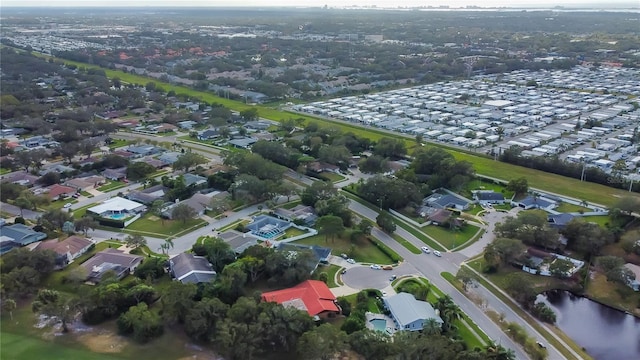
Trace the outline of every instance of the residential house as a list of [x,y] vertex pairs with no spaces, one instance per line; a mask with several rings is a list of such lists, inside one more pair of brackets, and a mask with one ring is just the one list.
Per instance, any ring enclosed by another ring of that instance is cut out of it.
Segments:
[[55,164],[50,166],[49,166],[41,170],[40,169],[39,175],[44,175],[51,172],[55,172],[59,174],[67,173],[71,173],[75,171],[74,167],[67,166],[60,164]]
[[258,245],[258,238],[254,236],[249,233],[243,233],[236,230],[228,230],[219,234],[216,236],[227,242],[233,251],[237,254],[241,254],[248,248],[255,245]]
[[15,247],[24,246],[28,245],[32,243],[46,239],[47,235],[41,232],[36,232],[26,225],[17,223],[19,224],[7,225],[0,226],[0,237],[2,244],[0,247],[0,255],[10,250]]
[[146,210],[146,205],[120,197],[113,197],[113,198],[106,200],[101,204],[87,209],[87,213],[92,213],[104,218],[123,219],[140,213]]
[[395,295],[383,298],[384,305],[389,310],[394,321],[399,331],[419,331],[423,330],[425,323],[431,319],[435,320],[438,324],[442,325],[443,321],[429,302],[417,300],[412,294],[402,292]]
[[548,221],[550,226],[555,228],[560,229],[564,228],[569,222],[573,220],[576,216],[572,214],[568,213],[559,213],[557,214],[552,214],[548,215]]
[[196,256],[189,253],[182,253],[170,259],[169,263],[172,276],[177,280],[185,284],[190,283],[194,283],[196,284],[209,282],[214,280],[216,276],[216,271],[213,270],[212,266],[206,258],[201,256]]
[[146,157],[139,159],[135,160],[135,162],[143,162],[148,164],[152,166],[157,169],[163,168],[167,165],[164,161],[150,157]]
[[533,209],[540,209],[547,210],[555,208],[558,204],[553,200],[539,196],[529,196],[519,201],[511,202],[516,205],[526,210]]
[[135,154],[136,157],[141,157],[150,156],[158,153],[162,151],[162,149],[155,147],[157,146],[149,145],[142,145],[138,146],[129,146],[127,149],[128,152]]
[[30,187],[34,185],[39,178],[38,176],[32,175],[30,173],[23,171],[19,171],[7,176],[2,178],[2,182],[8,182],[25,186]]
[[166,165],[171,165],[177,161],[177,160],[182,154],[178,152],[166,152],[157,157],[158,160],[163,162]]
[[132,158],[136,155],[132,153],[124,150],[115,150],[117,151],[113,151],[112,154],[128,159]]
[[334,317],[340,313],[340,309],[337,304],[336,298],[328,287],[324,282],[315,280],[307,280],[293,287],[276,291],[268,292],[263,293],[261,297],[263,301],[279,303],[286,307],[293,307],[305,311],[311,316],[317,319],[323,318]]
[[202,176],[189,173],[186,173],[182,175],[186,186],[192,186],[190,185],[197,186],[208,183],[207,182],[207,178],[206,178]]
[[448,225],[452,225],[455,227],[459,227],[465,224],[464,223],[463,220],[457,218],[452,211],[445,209],[437,209],[437,210],[428,215],[427,218],[430,221],[435,225],[440,226]]
[[180,204],[184,204],[188,206],[193,209],[197,217],[203,216],[206,210],[211,210],[210,205],[211,201],[211,197],[200,193],[196,193],[190,198],[179,202],[164,209],[162,215],[169,219],[172,219],[172,213],[174,208]]
[[114,181],[118,181],[126,178],[127,171],[127,167],[120,167],[122,168],[110,169],[105,169],[102,173],[103,176],[107,179]]
[[118,250],[110,248],[97,253],[91,258],[79,266],[87,272],[87,281],[94,283],[99,283],[104,275],[109,272],[114,273],[117,279],[121,279],[127,275],[132,273],[143,260],[142,256],[127,254]]
[[481,190],[474,192],[474,198],[478,203],[482,205],[495,204],[504,204],[505,201],[504,194],[492,191],[487,191]]
[[340,169],[338,166],[331,164],[319,161],[315,161],[307,164],[307,170],[315,172],[315,173],[330,172],[338,173]]
[[428,206],[439,209],[453,209],[461,211],[468,209],[470,205],[470,201],[460,197],[449,194],[443,194],[435,193],[428,197],[423,200],[423,203]]
[[84,237],[74,235],[69,237],[62,241],[55,240],[43,241],[38,245],[37,249],[50,250],[54,251],[57,254],[56,263],[61,268],[66,266],[85,253],[94,245],[94,242]]
[[261,131],[265,131],[274,124],[271,123],[271,122],[263,120],[258,120],[254,121],[249,121],[244,124],[244,127],[248,129],[252,129]]
[[79,191],[72,187],[60,185],[61,184],[55,184],[50,186],[45,189],[47,196],[52,200],[57,200],[67,198],[77,193]]
[[198,134],[198,139],[201,140],[212,140],[217,138],[221,135],[219,129],[208,129]]
[[331,254],[331,249],[322,247],[315,245],[308,245],[288,243],[280,243],[277,248],[278,251],[285,251],[291,254],[296,254],[300,251],[309,251],[315,256],[315,261],[311,265],[313,266],[312,273],[315,271],[320,264],[328,264],[328,259]]
[[307,226],[311,226],[314,224],[318,217],[316,214],[315,209],[311,206],[307,206],[300,204],[290,209],[282,208],[278,208],[274,210],[274,213],[277,217],[294,222],[296,222],[296,220],[301,221]]
[[257,142],[257,139],[250,137],[244,137],[242,138],[238,138],[229,140],[228,143],[229,144],[237,148],[247,149],[256,142]]
[[86,191],[98,187],[106,182],[105,178],[101,176],[93,175],[95,176],[91,176],[71,179],[66,181],[64,185],[75,189],[78,191]]
[[129,192],[126,196],[127,199],[140,203],[147,205],[151,205],[154,201],[163,199],[169,189],[162,185],[156,185],[142,190]]

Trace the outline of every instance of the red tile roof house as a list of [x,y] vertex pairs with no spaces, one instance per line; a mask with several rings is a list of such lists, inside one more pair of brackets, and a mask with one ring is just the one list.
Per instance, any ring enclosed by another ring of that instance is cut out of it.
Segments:
[[328,287],[324,282],[315,280],[307,280],[291,288],[275,291],[263,293],[261,297],[263,301],[276,302],[286,307],[292,307],[306,311],[311,316],[318,319],[321,318],[334,317],[340,313],[340,309],[337,304],[336,298]]
[[47,195],[50,199],[55,200],[66,198],[78,192],[77,191],[77,190],[71,187],[61,185],[57,184],[55,184],[48,187]]
[[41,250],[52,250],[58,255],[56,261],[57,265],[60,267],[64,267],[88,251],[94,244],[94,242],[86,238],[73,235],[62,241],[52,240],[41,242],[36,249]]

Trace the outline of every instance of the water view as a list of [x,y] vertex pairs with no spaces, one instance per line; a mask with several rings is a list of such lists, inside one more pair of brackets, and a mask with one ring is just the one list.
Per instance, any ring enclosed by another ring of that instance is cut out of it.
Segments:
[[542,294],[539,298],[546,301],[557,314],[557,326],[590,354],[594,359],[601,360],[612,359],[625,360],[640,359],[640,319],[625,313],[600,304],[585,298],[574,295],[566,291],[555,290]]

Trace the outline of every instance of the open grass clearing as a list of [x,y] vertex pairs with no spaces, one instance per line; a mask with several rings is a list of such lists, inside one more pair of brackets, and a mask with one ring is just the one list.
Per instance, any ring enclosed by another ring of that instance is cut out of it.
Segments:
[[437,241],[448,249],[451,249],[466,243],[473,238],[479,229],[477,226],[469,224],[465,224],[458,230],[451,229],[440,226],[430,225],[422,228],[421,230],[426,234],[436,239]]
[[337,236],[333,239],[328,239],[323,235],[318,235],[295,241],[294,243],[309,245],[315,245],[332,249],[332,254],[338,256],[342,253],[345,253],[358,262],[366,263],[385,264],[392,264],[393,260],[367,239],[362,239],[352,242],[349,238],[348,234],[343,234],[343,236]]
[[394,233],[392,236],[394,239],[408,250],[414,254],[420,254],[422,251],[415,246],[410,242],[399,235]]
[[0,355],[1,359],[14,360],[55,359],[72,359],[95,360],[109,360],[122,359],[124,358],[110,354],[102,354],[86,349],[71,346],[52,341],[47,341],[29,336],[11,333],[3,331],[0,335]]
[[497,193],[502,193],[506,199],[510,199],[515,194],[511,191],[505,189],[507,188],[502,184],[499,184],[493,181],[488,180],[480,178],[476,178],[468,182],[463,190],[460,192],[462,196],[472,199],[472,191],[478,190],[482,190],[486,191],[491,190]]
[[177,236],[182,233],[194,230],[196,227],[207,225],[206,221],[197,218],[184,221],[163,219],[151,214],[146,214],[139,219],[135,221],[124,230],[127,232],[135,232],[143,234],[155,234],[169,236]]
[[565,202],[561,202],[558,207],[553,210],[555,210],[559,212],[566,213],[573,213],[586,212],[591,211],[590,209],[583,206],[573,204]]
[[107,192],[121,188],[125,187],[128,185],[124,182],[120,181],[111,181],[106,184],[96,189],[101,192]]

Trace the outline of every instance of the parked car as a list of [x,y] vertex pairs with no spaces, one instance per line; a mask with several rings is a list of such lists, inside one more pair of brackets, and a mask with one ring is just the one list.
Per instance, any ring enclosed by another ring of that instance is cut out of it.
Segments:
[[390,265],[386,265],[381,268],[384,270],[393,270],[393,266]]
[[435,256],[440,257],[442,256],[440,252],[436,250],[433,251],[433,252]]
[[422,251],[427,254],[429,254],[431,252],[429,248],[425,246],[421,247]]
[[346,260],[347,262],[351,264],[355,264],[356,262],[354,259],[350,258]]
[[63,208],[70,208],[72,205],[72,203],[65,203],[63,206]]
[[371,266],[370,264],[370,268],[376,270],[381,270],[382,268],[381,266],[376,264],[372,264]]
[[389,280],[392,281],[396,280],[397,278],[397,274],[396,276],[395,274],[391,276]]
[[347,258],[348,260],[348,258],[347,254],[343,253],[339,255],[341,256],[341,257],[346,260]]
[[381,293],[383,297],[387,296],[387,292],[385,291],[381,291]]
[[340,272],[342,275],[346,274],[347,270],[348,269],[344,269]]

